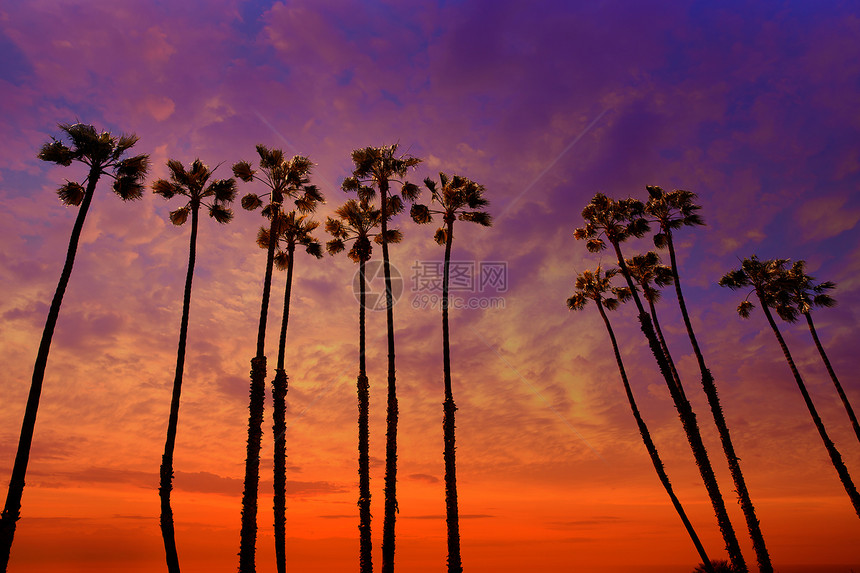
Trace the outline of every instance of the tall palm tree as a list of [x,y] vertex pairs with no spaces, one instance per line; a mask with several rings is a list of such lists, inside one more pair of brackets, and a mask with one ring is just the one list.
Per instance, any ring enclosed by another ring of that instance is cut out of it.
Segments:
[[789,305],[791,282],[788,278],[786,267],[787,259],[760,260],[754,255],[743,260],[740,268],[727,273],[720,279],[719,284],[734,290],[751,287],[751,291],[738,307],[739,316],[748,318],[755,305],[747,299],[755,292],[767,320],[776,337],[810,414],[840,479],[859,518],[860,516],[860,496],[836,446],[829,437],[787,346],[769,309],[783,307]]
[[811,314],[812,307],[830,307],[835,306],[836,300],[826,292],[835,288],[835,283],[828,281],[818,284],[813,284],[814,278],[805,273],[805,261],[801,260],[795,262],[788,271],[790,304],[777,307],[777,311],[783,319],[793,323],[796,319],[798,313],[804,315],[813,340],[848,415],[856,436],[860,441],[860,425],[846,394],[835,373],[817,334]]
[[[308,183],[312,164],[308,158],[299,155],[287,160],[281,149],[270,149],[263,145],[257,145],[260,173],[253,169],[249,162],[241,161],[233,165],[233,174],[244,182],[259,181],[270,190],[261,196],[250,192],[242,198],[241,203],[246,210],[253,210],[263,206],[262,214],[270,219],[270,231],[255,357],[251,361],[251,371],[248,436],[242,508],[242,523],[240,536],[239,573],[251,573],[255,571],[255,546],[257,527],[256,521],[259,478],[259,459],[261,447],[263,414],[265,398],[266,357],[264,351],[267,316],[278,225],[283,215],[282,209],[285,198],[292,198],[298,211],[310,214],[323,199],[318,189]],[[262,197],[268,197],[268,203],[264,204]]]
[[673,283],[673,277],[670,269],[666,266],[661,264],[659,256],[656,252],[650,251],[645,254],[625,259],[628,271],[632,279],[642,290],[643,297],[649,305],[649,311],[653,322],[654,330],[667,361],[677,390],[685,398],[685,393],[675,364],[663,335],[656,309],[656,304],[662,296],[658,287],[664,287]]
[[[382,241],[381,236],[372,232],[381,224],[381,211],[372,207],[368,201],[350,200],[336,210],[336,218],[328,217],[326,223],[326,231],[334,238],[326,243],[326,249],[332,255],[344,251],[346,243],[353,242],[352,248],[347,252],[350,259],[359,264],[360,282],[359,315],[359,369],[357,381],[358,409],[359,493],[360,573],[373,573],[372,565],[370,469],[369,462],[369,382],[366,373],[366,362],[365,355],[366,345],[365,328],[366,306],[365,302],[367,285],[365,267],[372,254],[371,237],[378,243]],[[387,230],[391,242],[399,242],[400,236],[396,230]]]
[[[277,366],[272,389],[274,411],[273,415],[274,451],[273,461],[274,469],[274,526],[277,569],[279,573],[286,573],[286,397],[288,389],[288,378],[285,371],[285,359],[286,337],[290,311],[291,289],[293,274],[293,265],[296,247],[303,246],[307,253],[317,258],[322,258],[322,246],[311,234],[320,224],[304,215],[298,215],[295,210],[283,215],[276,226],[278,247],[283,246],[285,250],[279,249],[274,256],[274,265],[280,270],[286,270],[286,280],[283,310],[279,341]],[[263,227],[258,232],[257,244],[263,249],[267,249],[270,242],[270,229]]]
[[586,227],[575,229],[574,238],[587,241],[586,245],[589,252],[598,252],[606,248],[606,240],[612,245],[616,255],[620,271],[626,280],[637,308],[640,325],[668,388],[674,403],[708,494],[732,564],[740,573],[745,573],[747,569],[736,534],[732,525],[690,403],[678,388],[680,383],[675,381],[670,364],[655,332],[651,317],[645,309],[637,292],[620,247],[621,242],[631,237],[641,237],[650,230],[649,223],[644,217],[644,206],[642,202],[631,198],[615,201],[598,192],[583,210],[582,215],[586,222]]
[[161,464],[159,493],[161,501],[160,524],[165,548],[167,565],[169,573],[179,573],[180,569],[175,539],[173,514],[170,502],[173,474],[173,460],[177,430],[181,391],[184,369],[193,275],[195,266],[199,213],[201,205],[208,208],[209,215],[219,223],[226,224],[232,219],[233,213],[227,206],[233,201],[236,191],[234,179],[216,180],[206,186],[213,172],[197,158],[187,172],[181,162],[171,159],[167,163],[171,180],[160,179],[153,184],[153,191],[167,200],[181,194],[188,199],[186,205],[169,213],[169,218],[174,225],[181,226],[187,221],[190,212],[191,218],[190,243],[175,373],[165,446]]
[[137,199],[142,196],[142,183],[148,168],[148,155],[122,157],[139,140],[134,134],[115,137],[109,132],[98,133],[93,126],[78,123],[58,125],[70,140],[70,146],[55,138],[43,145],[38,155],[39,159],[65,166],[78,162],[87,166],[88,172],[83,183],[67,181],[58,191],[59,198],[65,205],[78,206],[79,210],[71,234],[65,261],[47,317],[36,359],[16,455],[3,512],[0,516],[0,562],[6,571],[17,522],[19,518],[26,473],[49,351],[64,294],[70,278],[81,233],[98,182],[103,174],[113,179],[113,191],[124,201]]
[[590,299],[594,301],[608,332],[627,398],[645,446],[659,479],[672,502],[703,562],[703,570],[711,573],[715,572],[702,544],[674,491],[656,447],[652,439],[648,428],[641,415],[632,392],[612,326],[605,311],[617,309],[620,300],[625,300],[631,296],[630,288],[616,288],[611,286],[611,280],[618,273],[618,269],[609,269],[602,276],[600,266],[595,272],[585,271],[577,276],[574,295],[567,300],[567,305],[570,310],[582,310]]
[[659,226],[659,232],[654,235],[655,246],[668,249],[676,293],[683,320],[700,370],[702,385],[719,434],[721,443],[751,538],[759,567],[761,573],[773,573],[773,568],[757,516],[734,447],[713,376],[707,367],[692,325],[681,288],[673,237],[673,232],[685,226],[702,226],[704,222],[698,212],[701,207],[695,203],[696,194],[683,190],[675,190],[668,193],[658,186],[646,186],[650,198],[645,206],[645,210]]
[[449,299],[449,275],[454,223],[456,219],[473,222],[485,226],[492,226],[491,216],[481,209],[489,203],[483,196],[484,187],[466,178],[457,175],[449,179],[445,173],[439,173],[441,188],[430,178],[423,180],[431,195],[431,205],[412,204],[411,217],[419,224],[430,223],[433,214],[442,215],[443,225],[437,230],[434,238],[437,243],[445,246],[443,281],[442,322],[444,391],[443,416],[446,510],[448,555],[447,564],[449,573],[462,573],[456,477],[455,436],[455,413],[457,409],[453,397],[451,375],[448,313]]
[[[398,403],[396,391],[394,323],[393,318],[393,299],[388,246],[389,242],[387,230],[388,220],[403,207],[399,196],[390,194],[391,182],[399,182],[409,169],[417,165],[422,160],[408,155],[398,155],[398,144],[388,146],[356,149],[351,153],[355,168],[351,177],[346,178],[342,186],[345,191],[356,191],[360,198],[370,198],[369,190],[376,188],[380,196],[380,212],[381,240],[385,286],[388,352],[388,373],[386,433],[386,464],[384,494],[385,498],[382,549],[382,573],[393,573],[395,549],[395,524],[398,507],[396,493]],[[408,200],[414,200],[419,194],[418,186],[405,181],[401,188],[401,195]]]

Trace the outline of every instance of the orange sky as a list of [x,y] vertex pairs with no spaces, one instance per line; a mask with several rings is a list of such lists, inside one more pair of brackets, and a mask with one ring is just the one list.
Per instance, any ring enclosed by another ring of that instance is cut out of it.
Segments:
[[[591,255],[571,235],[593,193],[644,198],[646,183],[696,191],[708,226],[679,234],[679,267],[699,340],[714,376],[771,555],[780,573],[802,573],[795,564],[832,564],[834,573],[860,568],[860,526],[760,311],[744,322],[734,311],[743,296],[715,286],[745,256],[804,258],[812,275],[837,282],[838,307],[814,314],[819,333],[855,407],[859,407],[857,335],[860,330],[860,123],[856,110],[860,72],[856,43],[860,20],[851,6],[812,10],[803,3],[585,7],[547,0],[527,9],[513,2],[388,2],[223,0],[170,6],[143,0],[122,3],[47,1],[0,4],[0,203],[0,359],[5,377],[0,402],[0,476],[10,475],[35,354],[76,211],[57,202],[55,188],[81,170],[47,166],[34,157],[59,122],[80,121],[141,136],[135,150],[152,155],[151,181],[166,176],[165,161],[201,159],[226,178],[234,161],[254,159],[257,142],[309,156],[326,202],[316,216],[322,221],[348,197],[340,189],[353,148],[393,143],[425,161],[409,178],[416,183],[443,170],[484,183],[494,227],[455,226],[454,260],[505,264],[507,286],[460,291],[461,300],[492,307],[451,311],[452,349],[463,561],[468,572],[689,573],[699,559],[654,472],[626,402],[605,329],[594,307],[572,314],[564,307],[577,272],[612,263],[610,254]],[[164,568],[156,485],[169,408],[189,229],[172,227],[166,214],[177,206],[149,193],[135,204],[123,204],[104,186],[96,192],[53,342],[9,573],[155,571]],[[261,217],[237,208],[229,226],[202,221],[176,454],[173,502],[183,572],[236,568],[245,452],[249,361],[254,351],[265,255],[253,243]],[[356,395],[358,305],[351,292],[355,266],[343,256],[319,260],[297,257],[288,343],[288,567],[292,572],[347,571],[358,562]],[[444,251],[431,240],[436,226],[417,227],[403,218],[404,243],[392,247],[392,261],[406,281],[395,311],[400,409],[397,562],[405,573],[439,572],[445,561],[440,314],[411,282],[416,261],[440,261]],[[672,404],[629,307],[612,314],[633,389],[676,490],[712,557],[725,559],[716,523]],[[748,563],[755,562],[673,294],[667,291],[658,312],[698,419]],[[830,433],[859,482],[860,447],[803,325],[780,324]],[[374,558],[380,560],[385,416],[385,315],[368,313]],[[260,573],[274,572],[271,509],[271,414],[266,410],[257,560]],[[284,276],[275,275],[266,352],[274,364]],[[653,247],[644,239],[624,246],[627,256]],[[264,190],[240,182],[239,193]]]

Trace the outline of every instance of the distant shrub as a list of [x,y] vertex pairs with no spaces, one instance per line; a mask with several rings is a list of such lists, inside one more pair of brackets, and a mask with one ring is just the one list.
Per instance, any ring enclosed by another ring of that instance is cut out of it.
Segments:
[[[712,560],[711,563],[715,572],[716,573],[735,573],[735,571],[728,561],[724,560]],[[699,564],[691,573],[707,573],[707,569],[705,568],[704,564]]]

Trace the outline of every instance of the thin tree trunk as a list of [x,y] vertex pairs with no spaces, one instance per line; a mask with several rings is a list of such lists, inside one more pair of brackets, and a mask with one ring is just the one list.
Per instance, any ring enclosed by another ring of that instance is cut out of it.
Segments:
[[0,561],[5,572],[7,568],[17,522],[20,517],[21,502],[40,398],[49,353],[53,334],[59,314],[64,294],[70,278],[82,229],[101,171],[100,166],[96,165],[90,169],[84,196],[72,230],[64,266],[49,310],[38,351],[24,416],[16,455],[5,504],[0,520]]
[[695,335],[682,293],[671,230],[666,230],[667,240],[676,293],[683,319],[701,374],[702,386],[708,400],[709,406],[717,428],[741,508],[743,512],[756,555],[760,573],[773,573],[773,568],[757,516],[733,444],[728,426],[724,415],[715,383],[710,371],[706,365]]
[[276,372],[273,382],[273,403],[274,409],[273,418],[274,452],[273,456],[274,472],[274,497],[273,501],[274,517],[274,531],[277,569],[279,573],[286,573],[286,409],[286,398],[288,390],[288,378],[285,371],[285,356],[286,338],[289,316],[295,245],[291,242],[288,247],[288,262],[283,311],[279,343],[279,351]]
[[161,503],[160,523],[165,549],[167,566],[169,573],[179,573],[180,569],[176,546],[173,514],[170,502],[174,472],[173,463],[185,359],[193,276],[196,259],[196,247],[199,218],[199,203],[192,200],[191,209],[192,215],[188,265],[185,284],[181,322],[174,381],[165,446],[160,469],[160,481],[159,492]]
[[840,479],[859,518],[860,516],[860,495],[857,490],[837,448],[828,435],[821,419],[815,407],[784,340],[761,293],[757,288],[757,293],[766,317],[778,341],[816,427]]
[[359,495],[358,503],[360,520],[359,526],[360,538],[360,573],[373,573],[372,560],[371,519],[370,509],[371,505],[369,456],[369,383],[366,373],[366,361],[365,357],[366,345],[365,331],[366,301],[366,280],[365,269],[366,261],[363,257],[360,262],[360,298],[359,321],[359,374],[357,382],[358,407]]
[[396,392],[394,326],[393,311],[393,299],[387,237],[387,222],[388,214],[387,205],[389,186],[387,180],[379,181],[381,201],[381,222],[383,265],[385,284],[388,353],[387,423],[386,440],[386,468],[384,482],[384,513],[382,551],[382,573],[394,573],[395,537],[395,529],[396,515],[399,511],[396,494],[398,404]]
[[257,341],[256,355],[251,361],[249,401],[249,419],[247,448],[241,519],[239,566],[239,573],[255,573],[255,547],[257,528],[256,524],[261,443],[263,433],[262,428],[265,398],[266,359],[264,352],[267,314],[271,288],[274,248],[276,241],[276,226],[280,212],[279,207],[272,217],[270,232]]
[[613,242],[621,271],[627,281],[638,310],[641,329],[645,335],[678,412],[696,463],[714,509],[719,528],[723,537],[732,566],[740,573],[748,572],[738,540],[731,522],[710,461],[696,421],[696,417],[689,402],[679,392],[672,374],[670,366],[657,337],[649,314],[644,308],[634,285],[618,243]]
[[708,573],[714,573],[713,565],[674,491],[670,482],[646,424],[642,418],[634,398],[626,373],[615,336],[609,320],[600,301],[596,301],[598,308],[603,319],[611,340],[616,360],[628,400],[640,433],[658,477],[670,498],[675,509],[682,521]]
[[860,425],[852,407],[835,373],[822,345],[818,336],[810,313],[804,313],[806,317],[810,332],[821,357],[832,380],[852,424],[855,434],[860,442]]
[[653,326],[661,348],[665,356],[678,392],[683,399],[687,400],[674,360],[671,355],[661,329],[656,311],[656,307],[654,301],[650,298],[646,298],[650,311],[653,322]]
[[449,275],[451,251],[453,238],[453,216],[446,216],[447,235],[446,239],[443,282],[442,320],[443,346],[444,387],[443,422],[445,476],[446,514],[448,554],[447,564],[449,573],[461,573],[463,569],[461,561],[456,473],[455,428],[455,416],[456,408],[453,397],[451,375],[449,328],[448,314],[449,308]]

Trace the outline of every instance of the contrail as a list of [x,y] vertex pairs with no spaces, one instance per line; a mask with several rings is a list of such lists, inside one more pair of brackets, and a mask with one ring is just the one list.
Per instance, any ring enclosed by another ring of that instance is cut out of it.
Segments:
[[509,203],[498,217],[500,220],[521,197],[530,191],[535,185],[549,170],[553,168],[564,155],[590,131],[590,130],[610,109],[605,109],[580,132],[574,140],[565,147],[551,163],[538,174],[526,188]]

